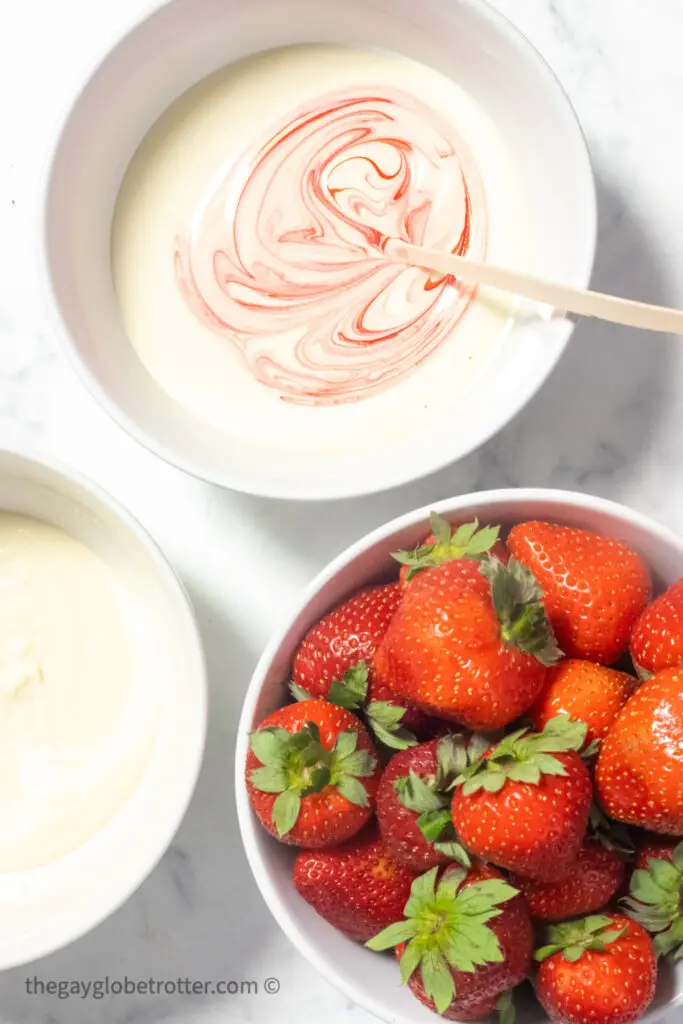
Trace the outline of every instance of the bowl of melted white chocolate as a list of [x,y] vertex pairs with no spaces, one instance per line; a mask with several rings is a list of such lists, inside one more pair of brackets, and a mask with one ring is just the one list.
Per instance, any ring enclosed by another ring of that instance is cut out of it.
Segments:
[[193,790],[204,749],[206,694],[203,654],[191,607],[175,574],[142,528],[104,493],[62,467],[15,452],[0,452],[0,775],[0,969],[30,961],[65,944],[97,924],[131,894],[163,854],[179,824]]
[[51,308],[67,351],[94,394],[125,428],[160,455],[207,480],[251,492],[290,498],[331,498],[379,490],[425,474],[470,452],[508,422],[542,384],[570,337],[572,324],[534,306],[396,261],[391,242],[403,241],[584,286],[590,277],[595,243],[595,203],[591,170],[580,128],[558,83],[532,46],[488,6],[463,0],[394,0],[253,0],[249,4],[197,2],[164,6],[115,44],[83,88],[59,136],[46,185],[45,267]]

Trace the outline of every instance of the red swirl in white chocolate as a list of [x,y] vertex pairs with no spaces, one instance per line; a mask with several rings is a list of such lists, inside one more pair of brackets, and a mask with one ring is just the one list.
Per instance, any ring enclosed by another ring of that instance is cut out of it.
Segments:
[[323,405],[361,399],[401,378],[433,352],[466,311],[474,293],[451,278],[440,278],[393,261],[383,248],[393,238],[482,259],[486,244],[486,214],[483,189],[475,163],[455,129],[431,108],[396,89],[332,93],[294,117],[275,134],[227,162],[211,184],[176,252],[177,280],[190,307],[201,320],[236,346],[256,379],[278,391],[284,400]]

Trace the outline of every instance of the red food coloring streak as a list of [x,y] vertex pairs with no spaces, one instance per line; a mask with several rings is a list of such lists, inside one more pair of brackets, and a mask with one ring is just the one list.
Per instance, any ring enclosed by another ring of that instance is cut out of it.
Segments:
[[179,236],[175,256],[176,279],[187,304],[199,320],[232,343],[257,381],[278,391],[282,400],[303,404],[334,404],[360,400],[397,382],[430,356],[461,320],[477,290],[391,259],[391,245],[403,241],[482,260],[486,250],[486,213],[484,191],[476,165],[455,128],[428,106],[394,88],[379,93],[338,92],[324,97],[316,108],[297,113],[283,128],[227,162],[208,187],[187,231]]

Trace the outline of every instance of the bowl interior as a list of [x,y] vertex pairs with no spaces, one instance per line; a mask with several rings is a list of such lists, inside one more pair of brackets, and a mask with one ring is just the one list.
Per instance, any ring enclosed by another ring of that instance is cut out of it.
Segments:
[[447,413],[447,422],[402,442],[350,455],[291,455],[255,445],[231,442],[228,436],[194,419],[161,390],[143,367],[123,332],[113,288],[110,264],[110,230],[116,196],[131,157],[150,127],[176,97],[212,71],[250,53],[294,43],[329,43],[394,51],[425,63],[450,76],[477,100],[497,125],[517,168],[529,223],[527,266],[530,271],[583,287],[590,277],[595,241],[595,206],[592,176],[583,138],[570,106],[554,76],[529,43],[499,15],[478,0],[422,0],[418,10],[412,0],[285,0],[174,0],[133,29],[100,63],[72,108],[57,145],[47,181],[44,259],[51,305],[76,366],[105,407],[135,436],[171,461],[203,477],[238,489],[286,497],[330,497],[378,490],[440,466],[472,450],[508,421],[544,380],[571,334],[569,321],[519,321],[468,396]]
[[[243,839],[252,870],[267,903],[286,934],[317,969],[355,1002],[390,1024],[427,1024],[435,1019],[398,981],[397,967],[390,956],[378,956],[345,938],[319,917],[298,895],[290,882],[294,853],[267,835],[251,813],[243,778],[249,731],[264,716],[287,701],[286,685],[294,652],[307,629],[324,614],[360,586],[397,573],[390,552],[415,546],[428,532],[428,508],[399,519],[359,542],[333,562],[313,583],[298,615],[284,633],[275,638],[262,658],[248,690],[240,724],[236,756],[237,805]],[[683,542],[652,522],[613,503],[562,492],[506,491],[464,496],[432,506],[452,520],[466,521],[476,516],[484,523],[500,523],[504,528],[529,518],[543,518],[594,530],[623,540],[641,553],[651,567],[658,590],[683,577]],[[683,964],[675,968],[664,965],[655,1005],[645,1020],[653,1024],[662,1008],[683,999]],[[546,1018],[536,1003],[529,1000],[520,1019],[526,1024],[545,1024]]]
[[0,509],[34,516],[58,527],[100,555],[113,568],[131,613],[131,621],[143,626],[152,654],[148,668],[151,684],[157,686],[160,696],[159,724],[149,762],[139,784],[117,814],[93,838],[70,853],[43,866],[25,871],[0,873],[0,969],[27,962],[66,944],[88,930],[119,906],[141,882],[165,850],[179,824],[193,790],[203,751],[206,710],[206,695],[203,656],[191,609],[177,578],[156,548],[134,521],[89,487],[55,468],[12,452],[0,452]]

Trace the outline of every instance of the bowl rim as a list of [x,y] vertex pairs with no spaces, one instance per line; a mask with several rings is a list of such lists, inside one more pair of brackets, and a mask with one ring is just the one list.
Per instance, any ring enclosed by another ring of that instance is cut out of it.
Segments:
[[[107,909],[100,911],[87,921],[63,930],[58,941],[43,938],[43,933],[36,933],[36,941],[24,947],[20,956],[3,958],[0,969],[5,970],[38,960],[67,946],[84,936],[108,918],[126,902],[150,875],[168,849],[185,816],[194,793],[204,758],[208,720],[208,678],[205,652],[194,608],[182,580],[157,543],[130,511],[92,479],[61,460],[39,451],[33,445],[17,446],[3,445],[0,449],[0,459],[9,456],[40,471],[45,470],[76,487],[78,491],[94,498],[111,512],[141,546],[150,560],[158,580],[168,594],[173,597],[179,613],[185,619],[186,639],[199,708],[199,728],[195,736],[191,771],[187,773],[183,787],[175,789],[176,809],[165,830],[158,834],[157,851],[151,859],[147,858],[107,904]],[[59,859],[44,865],[49,868],[58,863]],[[111,821],[126,807],[125,802]],[[98,830],[92,838],[96,838],[102,830]],[[87,845],[87,841],[75,850]]]
[[[246,477],[238,470],[213,469],[202,466],[159,440],[119,406],[83,358],[61,313],[54,285],[48,240],[52,185],[55,165],[73,113],[102,67],[121,45],[164,9],[175,5],[179,0],[155,0],[145,6],[145,10],[122,24],[89,62],[76,87],[63,105],[49,144],[39,186],[39,213],[38,274],[43,308],[52,332],[72,369],[90,394],[115,423],[138,443],[167,463],[198,479],[244,493],[277,499],[306,501],[337,500],[382,492],[423,478],[474,453],[517,417],[540,390],[559,363],[574,332],[575,322],[568,319],[565,337],[557,344],[553,358],[522,395],[512,415],[494,415],[464,452],[454,456],[443,452],[430,460],[428,451],[417,468],[407,460],[395,460],[393,472],[362,484],[345,485],[346,474],[339,474],[336,482],[322,488],[313,483],[302,485],[267,479],[264,473],[260,484]],[[473,10],[497,32],[508,39],[528,63],[536,63],[556,93],[558,105],[564,106],[576,150],[583,164],[580,176],[586,224],[582,266],[572,283],[578,287],[588,287],[592,276],[597,248],[597,199],[595,177],[586,136],[567,92],[548,62],[537,48],[511,20],[484,0],[456,0],[460,4]]]
[[[320,590],[361,554],[408,527],[423,523],[428,531],[430,512],[436,512],[447,516],[475,505],[480,509],[490,503],[505,502],[522,504],[535,501],[563,508],[589,509],[609,514],[645,531],[683,554],[683,538],[647,515],[612,500],[575,491],[546,488],[501,488],[482,491],[475,491],[430,503],[403,514],[374,529],[350,545],[328,563],[305,589],[294,606],[288,609],[260,658],[248,686],[238,724],[235,751],[235,789],[237,816],[243,846],[248,863],[263,899],[277,923],[294,946],[323,977],[347,998],[382,1020],[396,1024],[409,1024],[408,1018],[388,1017],[379,999],[367,998],[341,976],[289,913],[272,881],[259,852],[256,838],[262,828],[251,809],[244,777],[244,769],[248,748],[248,736],[253,726],[254,713],[265,677],[293,625]],[[667,1003],[664,1013],[683,1004],[683,991]]]

